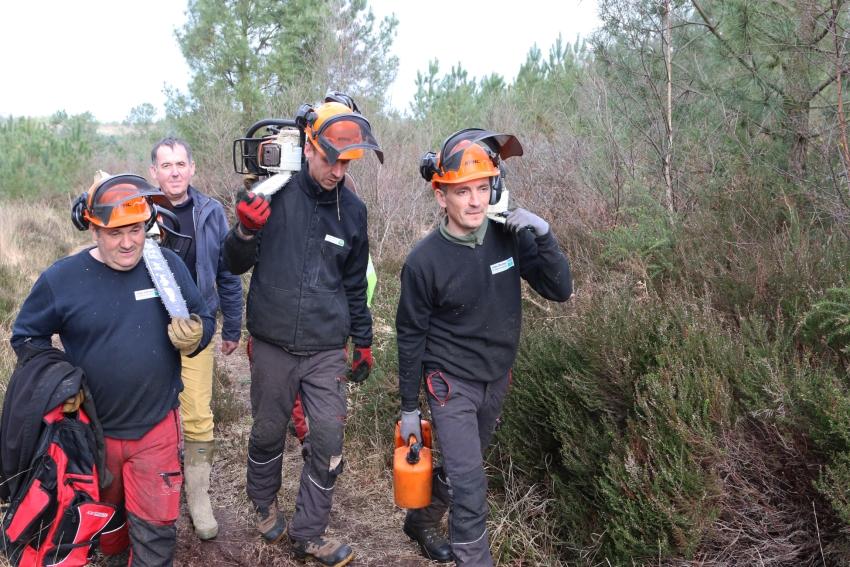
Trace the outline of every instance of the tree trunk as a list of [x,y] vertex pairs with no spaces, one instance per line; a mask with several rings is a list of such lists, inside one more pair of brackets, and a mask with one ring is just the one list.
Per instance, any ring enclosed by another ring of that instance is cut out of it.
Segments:
[[786,115],[785,134],[789,150],[788,159],[788,172],[792,179],[801,180],[806,173],[808,146],[811,134],[809,122],[812,88],[809,77],[809,66],[815,40],[816,24],[815,20],[816,10],[815,0],[798,0],[796,4],[797,16],[796,44],[792,49],[785,71],[786,72],[787,88],[784,99],[784,108]]
[[672,118],[672,28],[671,24],[672,18],[670,0],[664,0],[664,28],[663,35],[666,72],[666,118],[665,123],[667,136],[664,160],[664,174],[666,189],[666,204],[669,214],[673,213],[675,209],[672,173],[673,137]]

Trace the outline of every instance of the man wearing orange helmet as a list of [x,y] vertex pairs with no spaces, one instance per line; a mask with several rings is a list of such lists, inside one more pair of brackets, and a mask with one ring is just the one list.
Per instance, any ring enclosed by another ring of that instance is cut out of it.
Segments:
[[70,363],[83,368],[105,435],[106,466],[113,482],[101,493],[103,499],[126,513],[127,523],[101,536],[101,549],[108,554],[118,554],[131,544],[131,564],[148,566],[171,565],[176,542],[176,524],[182,475],[180,471],[178,395],[182,388],[180,356],[194,356],[207,345],[214,331],[215,321],[183,262],[171,251],[162,252],[187,305],[191,318],[170,318],[142,260],[146,229],[155,221],[155,211],[150,198],[163,195],[136,175],[120,175],[96,179],[89,192],[76,201],[72,212],[75,225],[80,229],[91,228],[95,246],[57,261],[40,276],[20,310],[13,327],[11,343],[20,357],[28,348],[49,348],[53,334],[59,335]]
[[[566,301],[572,293],[570,266],[544,219],[522,208],[513,209],[505,215],[503,224],[487,219],[487,206],[498,202],[502,187],[501,159],[522,154],[522,148],[516,137],[478,129],[465,129],[447,138],[439,154],[425,153],[419,170],[432,185],[436,200],[446,214],[439,226],[412,249],[401,271],[401,291],[396,320],[400,385],[402,438],[422,440],[418,395],[423,378],[443,465],[434,469],[431,504],[424,509],[408,510],[403,531],[418,543],[425,557],[442,562],[454,560],[460,565],[488,566],[493,564],[486,532],[486,481],[482,456],[491,439],[509,385],[510,370],[517,352],[521,322],[521,279],[526,280],[537,293],[550,300]],[[451,510],[449,523],[450,543],[439,533],[440,522],[447,509]]]
[[346,344],[350,336],[354,349],[354,361],[347,380],[358,382],[365,380],[371,368],[372,319],[367,304],[368,240],[366,206],[345,184],[345,175],[352,160],[363,157],[367,149],[375,151],[381,162],[384,158],[367,120],[351,106],[333,100],[314,107],[303,107],[299,113],[306,137],[303,166],[270,201],[249,191],[240,195],[236,209],[238,222],[225,239],[224,257],[232,273],[241,274],[254,267],[247,299],[247,327],[253,339],[253,364],[251,372],[251,395],[253,422],[248,448],[247,492],[257,511],[257,529],[268,543],[282,540],[288,526],[276,502],[281,483],[281,464],[286,432],[295,400],[299,394],[310,428],[303,450],[305,458],[294,514],[287,529],[295,554],[301,558],[310,556],[325,565],[344,565],[354,557],[351,547],[325,537],[336,479],[343,469],[343,430],[346,417]]

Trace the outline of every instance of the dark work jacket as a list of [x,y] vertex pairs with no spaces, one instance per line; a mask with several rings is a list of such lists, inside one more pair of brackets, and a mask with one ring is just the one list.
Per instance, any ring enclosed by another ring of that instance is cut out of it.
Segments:
[[372,341],[372,319],[366,304],[368,245],[366,205],[341,182],[333,191],[325,191],[311,178],[305,162],[303,169],[289,180],[283,188],[270,198],[271,213],[267,223],[254,239],[245,240],[236,235],[234,227],[225,239],[223,256],[231,273],[241,274],[253,268],[247,302],[247,328],[251,335],[294,352],[309,352],[342,348],[349,335],[356,346],[370,346]]
[[0,498],[6,500],[17,492],[19,482],[26,479],[26,474],[20,474],[29,468],[44,426],[42,419],[45,414],[75,394],[82,388],[86,391],[86,402],[82,405],[91,420],[97,441],[97,466],[101,474],[101,486],[108,484],[109,480],[104,463],[104,447],[102,430],[90,395],[85,384],[85,375],[82,369],[71,364],[62,351],[54,348],[42,349],[26,344],[19,349],[18,363],[8,383],[0,421]]
[[401,272],[401,290],[396,319],[400,393],[403,411],[418,407],[418,394],[423,371],[442,370],[457,378],[481,382],[492,382],[504,376],[512,366],[517,352],[521,325],[521,279],[526,280],[537,293],[549,300],[566,301],[572,294],[572,281],[569,263],[551,232],[538,237],[526,229],[514,234],[501,225],[487,219],[489,224],[483,244],[472,247],[449,241],[436,229],[417,244],[408,256]]

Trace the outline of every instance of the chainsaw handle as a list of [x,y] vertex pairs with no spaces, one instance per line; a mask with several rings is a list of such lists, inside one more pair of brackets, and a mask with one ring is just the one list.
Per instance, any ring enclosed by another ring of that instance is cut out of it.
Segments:
[[266,118],[258,121],[251,125],[246,132],[246,138],[253,138],[255,133],[263,127],[274,126],[281,128],[282,127],[289,127],[298,128],[294,119]]

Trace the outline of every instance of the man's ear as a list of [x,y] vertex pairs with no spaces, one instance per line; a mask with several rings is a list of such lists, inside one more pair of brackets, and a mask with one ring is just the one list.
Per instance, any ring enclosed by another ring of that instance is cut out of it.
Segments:
[[442,188],[434,189],[434,194],[437,201],[441,208],[446,208],[446,196],[445,192]]

